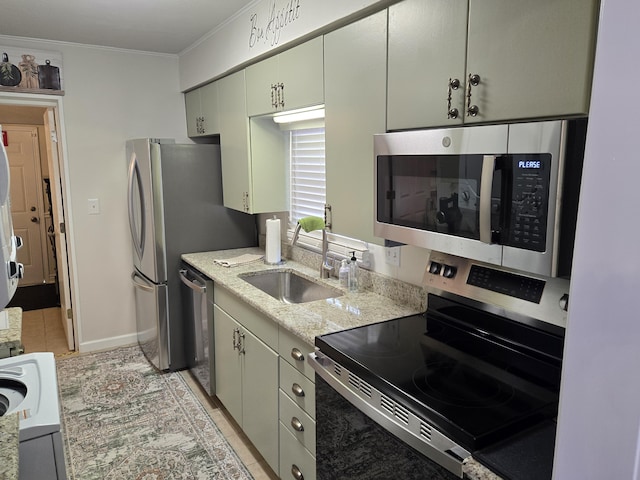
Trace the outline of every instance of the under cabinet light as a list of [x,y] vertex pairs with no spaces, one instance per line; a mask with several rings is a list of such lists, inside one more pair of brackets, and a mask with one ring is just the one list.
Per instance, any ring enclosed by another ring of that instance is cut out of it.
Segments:
[[273,121],[280,124],[283,123],[290,123],[308,120],[319,119],[324,118],[325,114],[325,111],[323,107],[321,108],[314,107],[311,108],[296,110],[289,111],[285,113],[281,113],[273,115]]

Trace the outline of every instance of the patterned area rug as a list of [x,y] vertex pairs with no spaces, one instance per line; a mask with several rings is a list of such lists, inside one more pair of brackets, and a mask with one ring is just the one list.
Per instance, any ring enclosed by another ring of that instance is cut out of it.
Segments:
[[86,354],[57,359],[57,365],[68,475],[70,480],[123,480],[252,479],[252,477],[179,373],[160,374],[149,365],[137,345],[104,352]]

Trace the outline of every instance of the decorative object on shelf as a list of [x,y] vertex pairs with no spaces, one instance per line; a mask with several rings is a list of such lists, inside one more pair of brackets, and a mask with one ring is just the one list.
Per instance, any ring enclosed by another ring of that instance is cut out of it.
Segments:
[[0,85],[5,86],[13,87],[19,85],[22,78],[19,68],[14,65],[9,61],[8,55],[6,52],[2,54],[2,61],[0,64]]
[[39,80],[40,88],[47,89],[60,90],[60,79],[59,68],[55,66],[52,66],[50,60],[46,59],[46,65],[42,65],[38,66],[38,76]]
[[63,82],[62,53],[53,51],[43,51],[0,45],[0,52],[2,56],[0,64],[0,91],[7,91],[27,93],[57,95],[64,95]]
[[24,88],[35,89],[39,88],[38,69],[38,65],[35,61],[35,56],[31,54],[22,54],[22,60],[19,64],[20,69],[22,73],[22,80],[19,85],[19,87]]

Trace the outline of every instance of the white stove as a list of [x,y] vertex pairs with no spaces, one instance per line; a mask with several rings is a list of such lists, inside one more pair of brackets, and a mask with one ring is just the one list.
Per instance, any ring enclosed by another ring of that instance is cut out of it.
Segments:
[[[51,479],[66,479],[66,474],[60,424],[60,410],[55,362],[53,353],[31,353],[0,360],[0,416],[15,414],[19,416],[19,436],[20,480],[36,479],[40,480]],[[34,462],[35,457],[38,461]]]

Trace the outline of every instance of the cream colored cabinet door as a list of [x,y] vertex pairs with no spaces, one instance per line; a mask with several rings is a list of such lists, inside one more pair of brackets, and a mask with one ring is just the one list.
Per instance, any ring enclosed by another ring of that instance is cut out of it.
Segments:
[[323,103],[323,46],[322,37],[320,36],[246,68],[247,82],[247,112],[250,117],[281,111],[291,110]]
[[284,86],[282,98],[282,110],[290,110],[322,104],[324,100],[323,43],[321,35],[298,46],[285,51],[279,55],[278,63],[279,75]]
[[243,420],[242,427],[244,432],[274,471],[278,472],[278,443],[278,354],[245,328],[242,333],[243,388],[242,397]]
[[217,82],[212,82],[200,88],[201,92],[200,100],[201,102],[201,109],[203,120],[203,135],[211,135],[220,133],[219,111],[218,98],[218,86]]
[[219,133],[218,86],[216,82],[212,82],[204,86],[186,93],[185,96],[185,103],[187,122],[187,132],[189,137],[196,137],[206,135],[211,135]]
[[251,212],[250,200],[251,180],[249,138],[249,120],[246,113],[245,80],[245,71],[242,70],[218,80],[219,115],[223,120],[220,124],[220,140],[223,189],[223,202],[226,207],[245,212]]
[[243,422],[242,393],[242,359],[236,346],[241,326],[223,310],[214,305],[215,383],[215,389],[216,395],[225,406],[237,423],[242,426]]
[[479,108],[476,116],[466,116],[465,122],[479,122],[513,120],[540,117],[554,117],[588,113],[599,1],[595,0],[542,0],[534,2],[523,0],[489,0],[469,3],[469,28],[467,54],[467,75],[478,75],[481,83],[471,87],[471,105]]
[[386,40],[387,11],[385,10],[325,35],[325,132],[327,195],[327,203],[332,206],[332,232],[378,244],[383,241],[373,236],[374,201],[372,185],[374,185],[373,134],[385,132]]
[[247,115],[252,116],[261,115],[275,112],[278,108],[277,88],[280,81],[278,73],[278,57],[277,55],[251,65],[246,68],[246,86],[247,108]]
[[[465,60],[468,0],[405,0],[389,7],[387,114],[387,130],[394,130],[460,124],[463,118],[465,84]],[[455,83],[456,79],[459,87],[449,89],[450,80]]]
[[202,118],[201,103],[200,99],[201,95],[201,89],[195,89],[184,94],[187,126],[187,133],[189,137],[196,137],[201,135],[201,124]]

